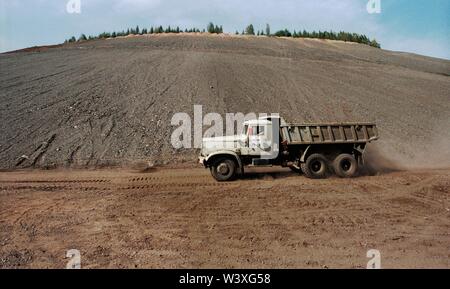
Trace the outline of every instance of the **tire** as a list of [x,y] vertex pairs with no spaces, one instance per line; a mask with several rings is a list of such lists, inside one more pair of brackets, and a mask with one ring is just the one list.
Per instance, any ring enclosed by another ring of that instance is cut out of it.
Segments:
[[305,175],[307,177],[313,179],[320,179],[327,178],[328,176],[328,160],[321,154],[312,154],[307,158],[306,162],[301,164],[301,169]]
[[358,169],[358,163],[354,156],[353,156],[349,154],[342,154],[338,156],[337,156],[333,163],[333,167],[336,174],[338,176],[342,178],[351,178],[356,176]]
[[228,158],[223,158],[218,160],[214,163],[210,169],[212,175],[217,181],[222,182],[229,181],[234,179],[236,174],[236,162]]

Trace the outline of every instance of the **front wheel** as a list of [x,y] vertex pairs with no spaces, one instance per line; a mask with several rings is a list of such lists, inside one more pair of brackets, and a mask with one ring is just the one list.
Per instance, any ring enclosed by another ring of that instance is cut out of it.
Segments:
[[328,177],[328,162],[326,158],[321,154],[312,154],[307,158],[306,162],[301,164],[301,168],[306,177],[314,179],[322,179]]
[[217,181],[222,182],[228,181],[232,180],[235,176],[236,172],[236,165],[234,161],[230,159],[224,158],[225,159],[220,159],[214,163],[210,169],[212,175]]

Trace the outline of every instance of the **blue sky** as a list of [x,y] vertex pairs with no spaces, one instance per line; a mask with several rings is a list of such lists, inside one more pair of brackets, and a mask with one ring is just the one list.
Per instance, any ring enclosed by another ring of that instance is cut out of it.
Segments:
[[381,0],[381,14],[368,14],[366,7],[368,0],[221,0],[81,0],[81,14],[69,14],[66,9],[67,0],[0,0],[0,52],[37,45],[61,43],[72,35],[78,36],[82,33],[89,34],[97,34],[104,31],[120,30],[138,25],[142,28],[154,25],[178,25],[182,27],[192,27],[205,28],[209,21],[223,25],[225,32],[241,31],[248,24],[252,22],[257,29],[263,29],[268,22],[274,31],[281,28],[315,30],[342,30],[364,34],[379,41],[385,49],[410,52],[431,56],[450,59],[450,0]]

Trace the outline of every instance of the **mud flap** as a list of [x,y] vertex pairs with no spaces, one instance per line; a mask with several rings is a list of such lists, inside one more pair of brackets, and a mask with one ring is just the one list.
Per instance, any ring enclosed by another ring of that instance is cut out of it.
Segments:
[[354,153],[359,166],[364,166],[365,163],[364,160],[365,144],[361,144],[363,145],[355,145],[354,149]]

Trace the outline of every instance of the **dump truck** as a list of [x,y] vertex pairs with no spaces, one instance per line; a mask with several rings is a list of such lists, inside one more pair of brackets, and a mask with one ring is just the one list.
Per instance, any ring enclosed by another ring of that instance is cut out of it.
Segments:
[[378,139],[378,132],[375,123],[338,123],[304,124],[286,123],[282,117],[266,117],[257,119],[244,121],[240,135],[203,138],[199,161],[205,168],[209,168],[213,177],[220,182],[233,180],[240,176],[244,176],[244,167],[275,166],[288,167],[296,173],[303,174],[307,177],[315,179],[327,178],[333,173],[342,178],[350,178],[356,176],[360,167],[364,162],[364,154],[367,144]]

